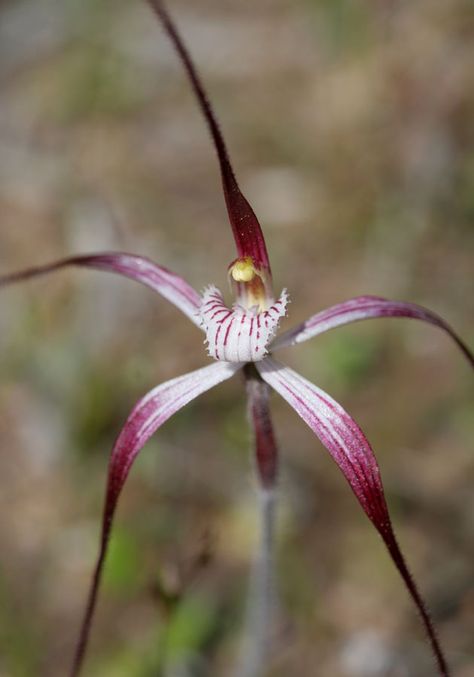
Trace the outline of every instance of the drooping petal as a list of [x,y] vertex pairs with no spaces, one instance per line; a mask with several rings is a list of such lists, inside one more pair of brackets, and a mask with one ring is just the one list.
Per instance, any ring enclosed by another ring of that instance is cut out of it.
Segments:
[[221,171],[225,199],[239,258],[251,257],[258,268],[270,274],[270,266],[264,238],[259,222],[251,206],[240,190],[229,157],[226,145],[218,123],[195,66],[187,49],[178,31],[161,0],[148,0],[151,7],[158,17],[171,40],[182,62],[191,84],[199,106],[209,129],[217,154]]
[[431,620],[395,538],[386,502],[378,464],[369,443],[364,434],[356,423],[339,404],[323,391],[295,372],[271,358],[267,358],[256,365],[263,379],[279,393],[294,409],[313,431],[327,449],[347,480],[363,509],[381,536],[420,613],[434,653],[437,661],[440,675],[448,676],[448,669]]
[[248,362],[262,360],[267,353],[267,348],[277,329],[279,322],[286,312],[287,298],[286,290],[283,291],[279,299],[267,310],[259,312],[257,307],[247,309],[237,304],[230,309],[225,304],[221,293],[215,286],[210,286],[204,291],[200,313],[203,327],[205,331],[209,355],[217,360],[223,360],[231,362]]
[[462,351],[474,367],[474,356],[466,345],[439,315],[421,306],[412,303],[393,301],[378,296],[359,296],[321,311],[294,328],[289,330],[278,337],[271,346],[272,350],[303,342],[317,335],[341,325],[366,319],[386,317],[399,318],[408,318],[421,320],[436,326],[446,331]]
[[248,401],[248,412],[250,423],[254,438],[255,454],[255,462],[261,487],[264,490],[272,491],[276,484],[278,469],[278,451],[274,434],[269,404],[269,385],[263,381],[253,364],[246,364],[244,368]]
[[86,608],[82,623],[71,674],[75,677],[79,674],[83,661],[97,599],[97,595],[102,573],[114,516],[118,499],[133,462],[142,448],[157,429],[175,413],[196,397],[221,382],[231,377],[243,365],[217,362],[162,384],[152,390],[138,402],[128,418],[113,448],[109,464],[107,485],[103,516],[99,555],[95,568]]
[[104,252],[99,254],[83,255],[62,259],[49,264],[31,268],[0,277],[0,286],[5,286],[52,272],[70,266],[84,267],[112,272],[130,278],[151,288],[159,293],[177,307],[196,325],[200,326],[198,313],[201,302],[200,295],[181,277],[161,266],[144,257],[120,252]]

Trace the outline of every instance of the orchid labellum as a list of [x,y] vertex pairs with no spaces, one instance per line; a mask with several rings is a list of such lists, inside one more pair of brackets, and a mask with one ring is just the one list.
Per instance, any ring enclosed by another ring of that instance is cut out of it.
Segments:
[[469,349],[440,316],[416,304],[389,300],[376,296],[359,296],[317,313],[300,325],[277,336],[280,320],[285,316],[288,298],[286,289],[274,295],[269,257],[260,225],[251,207],[239,188],[218,123],[190,56],[161,0],[148,0],[151,9],[161,22],[180,58],[210,132],[220,166],[224,195],[237,252],[227,271],[235,296],[234,304],[229,308],[217,286],[209,285],[201,295],[178,275],[144,257],[125,253],[109,252],[73,257],[1,277],[0,285],[7,285],[72,266],[102,270],[124,276],[150,287],[181,310],[184,315],[204,332],[208,356],[214,360],[202,368],[157,386],[137,402],[113,446],[109,464],[99,552],[70,675],[77,676],[82,669],[118,499],[135,458],[152,435],[174,414],[198,396],[242,370],[246,380],[250,419],[254,435],[256,467],[263,501],[262,548],[257,574],[263,581],[257,611],[254,615],[254,642],[244,658],[246,675],[261,675],[265,655],[266,633],[271,606],[269,596],[273,523],[273,500],[278,471],[278,458],[269,409],[269,390],[273,389],[290,405],[315,434],[343,474],[361,507],[380,535],[421,617],[440,675],[448,676],[449,669],[427,609],[398,545],[390,519],[378,464],[369,442],[356,422],[332,397],[278,360],[274,355],[278,349],[300,343],[341,325],[362,320],[385,317],[409,318],[424,321],[448,334],[473,366],[474,358]]

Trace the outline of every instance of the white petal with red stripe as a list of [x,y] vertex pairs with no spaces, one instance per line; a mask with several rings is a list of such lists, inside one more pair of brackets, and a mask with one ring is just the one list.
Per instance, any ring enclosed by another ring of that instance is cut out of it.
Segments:
[[285,316],[288,299],[285,289],[279,299],[267,310],[259,312],[256,307],[248,309],[236,304],[230,310],[225,304],[221,293],[215,286],[210,286],[204,292],[200,311],[201,323],[206,333],[208,353],[213,359],[231,362],[252,362],[262,360],[267,354],[267,348],[275,334],[281,318]]

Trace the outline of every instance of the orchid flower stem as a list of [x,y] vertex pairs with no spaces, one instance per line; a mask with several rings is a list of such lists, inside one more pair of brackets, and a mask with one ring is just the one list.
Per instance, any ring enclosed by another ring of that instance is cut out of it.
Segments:
[[269,388],[262,380],[252,365],[247,365],[244,371],[246,377],[250,422],[254,433],[255,451],[255,463],[258,481],[257,495],[258,507],[258,544],[249,588],[243,644],[237,672],[237,677],[260,677],[263,673],[268,655],[275,601],[274,567],[275,514],[276,482],[278,458],[269,409]]
[[275,606],[274,563],[275,502],[275,491],[260,487],[258,491],[259,533],[259,544],[253,566],[248,595],[245,626],[240,659],[238,663],[237,677],[259,677],[263,675],[268,656],[272,624],[272,618]]

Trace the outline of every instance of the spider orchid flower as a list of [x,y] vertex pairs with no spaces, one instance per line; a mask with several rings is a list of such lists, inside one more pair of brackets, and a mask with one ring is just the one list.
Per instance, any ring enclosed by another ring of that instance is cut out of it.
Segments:
[[[71,671],[72,677],[79,674],[84,660],[117,503],[134,460],[151,436],[174,414],[198,396],[242,370],[246,379],[250,421],[254,435],[257,474],[263,497],[271,497],[277,481],[278,458],[269,409],[269,389],[273,389],[282,396],[317,436],[343,474],[363,510],[380,535],[421,617],[441,676],[449,676],[449,669],[429,614],[397,543],[388,510],[378,464],[367,438],[352,417],[333,398],[293,370],[279,362],[273,355],[278,349],[300,343],[341,325],[373,318],[389,317],[408,318],[424,321],[446,332],[474,367],[474,355],[441,317],[419,305],[372,296],[359,296],[319,312],[294,328],[276,337],[280,320],[285,316],[288,299],[286,290],[274,296],[271,270],[265,242],[260,225],[251,207],[239,188],[218,123],[189,54],[174,24],[160,0],[148,0],[180,57],[211,135],[220,165],[224,195],[238,256],[228,267],[228,276],[235,295],[235,303],[228,308],[219,289],[212,284],[199,294],[180,276],[144,257],[126,253],[108,252],[74,257],[0,277],[0,287],[72,266],[102,270],[124,276],[148,286],[172,303],[205,334],[208,354],[214,361],[208,365],[159,385],[138,401],[125,423],[111,452],[103,513],[100,546]],[[264,519],[267,539],[271,539],[272,510],[269,506]],[[265,633],[261,626],[256,632]]]

